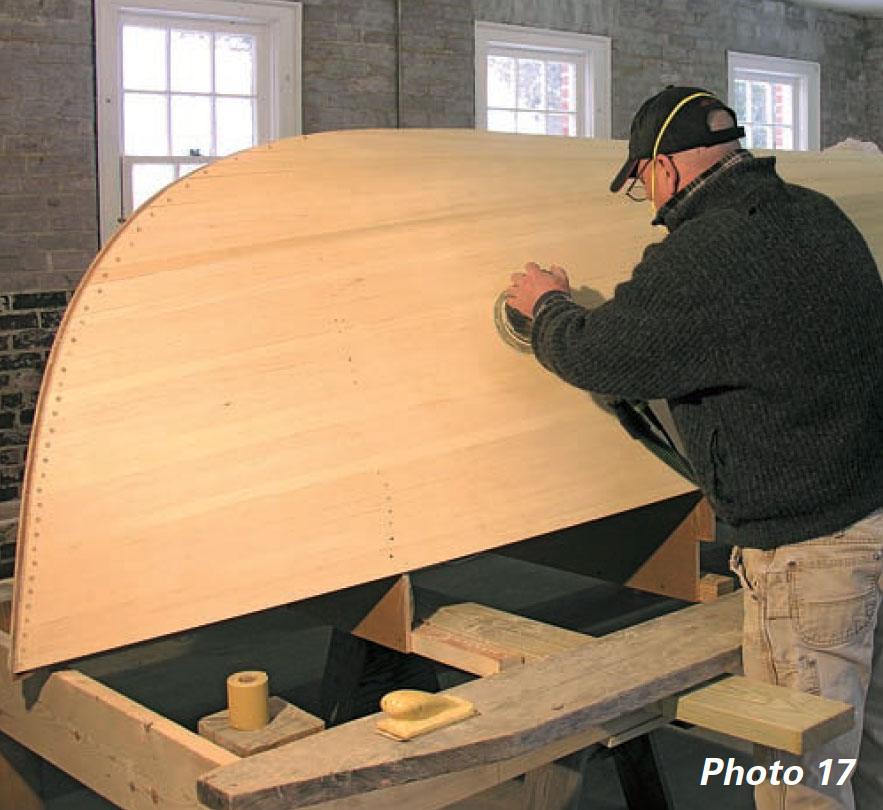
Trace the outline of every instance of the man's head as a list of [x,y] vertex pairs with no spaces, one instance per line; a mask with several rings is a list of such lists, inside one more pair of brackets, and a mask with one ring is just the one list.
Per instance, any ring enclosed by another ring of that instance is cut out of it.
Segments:
[[[735,113],[712,94],[700,88],[670,86],[643,103],[631,122],[628,157],[609,187],[615,193],[631,178],[650,178],[648,184],[655,189],[650,193],[651,201],[658,207],[676,191],[679,184],[683,185],[738,145],[738,138],[744,136],[744,128],[737,126]],[[659,194],[655,193],[657,183]]]

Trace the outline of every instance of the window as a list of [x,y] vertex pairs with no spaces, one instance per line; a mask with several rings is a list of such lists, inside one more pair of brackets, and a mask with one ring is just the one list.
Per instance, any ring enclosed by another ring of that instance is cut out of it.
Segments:
[[503,132],[610,138],[610,38],[535,29],[507,25],[476,22],[476,127]]
[[746,128],[745,147],[752,148],[799,150],[819,150],[819,92],[820,68],[817,63],[747,54],[728,52],[729,98],[740,124]]
[[237,2],[218,0],[95,0],[97,40],[99,179],[102,241],[106,241],[137,207],[169,183],[216,158],[276,138],[301,132],[299,95],[301,4],[285,2]]

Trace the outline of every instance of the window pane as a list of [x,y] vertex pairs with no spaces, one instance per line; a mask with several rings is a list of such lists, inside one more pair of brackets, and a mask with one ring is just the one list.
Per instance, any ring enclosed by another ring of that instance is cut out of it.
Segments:
[[551,114],[547,116],[547,122],[546,133],[551,135],[572,136],[577,136],[576,121],[576,116],[572,114]]
[[252,99],[224,98],[218,98],[216,102],[217,130],[217,155],[224,155],[250,147],[255,144],[254,103]]
[[124,96],[124,152],[130,155],[160,156],[169,155],[167,105],[167,97],[163,95],[134,93],[126,92]]
[[488,56],[488,74],[487,103],[489,107],[515,108],[515,59],[498,56]]
[[227,34],[217,34],[215,45],[215,61],[216,81],[215,92],[226,94],[253,95],[254,89],[255,37]]
[[750,121],[760,123],[771,123],[771,118],[770,102],[771,96],[771,84],[764,82],[753,81],[750,83],[751,103],[751,114]]
[[493,131],[513,133],[516,131],[515,124],[515,112],[499,110],[488,110],[488,130]]
[[793,95],[793,86],[789,83],[777,83],[774,88],[775,94],[774,107],[775,123],[779,125],[793,126],[794,122]]
[[733,109],[736,115],[737,121],[741,124],[749,121],[748,114],[748,108],[747,101],[748,93],[747,89],[748,83],[743,80],[735,80],[735,96]]
[[788,127],[776,127],[775,132],[775,148],[789,150],[794,149],[794,140],[793,136],[794,132],[792,128]]
[[172,155],[208,155],[212,154],[211,121],[211,102],[210,97],[173,95],[171,101],[172,127]]
[[122,34],[123,87],[127,90],[152,90],[161,91],[167,89],[166,29],[161,28],[124,25]]
[[544,61],[530,59],[518,59],[518,93],[517,106],[521,109],[538,110],[544,108],[545,104],[544,92],[545,80]]
[[576,107],[576,94],[575,67],[574,63],[556,62],[548,62],[546,66],[547,87],[548,109],[559,111],[574,111]]
[[181,92],[211,92],[211,33],[202,31],[174,30],[170,32],[171,55],[171,90]]
[[132,204],[132,210],[136,209],[163,187],[167,185],[175,179],[175,166],[171,164],[133,164],[131,168]]
[[748,137],[748,148],[773,148],[773,144],[771,127],[754,125],[746,128],[746,133]]
[[527,134],[545,134],[546,130],[546,118],[542,113],[520,112],[517,115],[517,132]]

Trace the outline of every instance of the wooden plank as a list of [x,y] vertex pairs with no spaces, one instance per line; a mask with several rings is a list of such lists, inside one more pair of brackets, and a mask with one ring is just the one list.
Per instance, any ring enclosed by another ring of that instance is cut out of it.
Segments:
[[[640,713],[635,713],[535,749],[522,756],[489,765],[484,765],[419,781],[379,789],[313,805],[310,810],[417,810],[441,810],[456,802],[463,802],[463,810],[483,810],[494,805],[482,803],[490,797],[498,798],[498,793],[482,793],[505,785],[516,777],[592,745],[628,732],[639,720]],[[522,785],[514,785],[503,791],[503,807],[513,808],[514,804],[505,805],[506,800],[521,801]],[[461,810],[460,805],[450,810]]]
[[538,660],[590,642],[591,638],[583,634],[546,624],[474,603],[460,603],[431,606],[431,601],[424,604],[419,588],[416,594],[419,619],[411,635],[411,645],[414,652],[421,655],[471,673],[483,676],[490,675],[511,667]]
[[[13,682],[4,663],[0,663],[0,731],[72,775],[93,790],[126,810],[194,810],[196,805],[195,780],[208,770],[237,761],[237,757],[76,671],[63,671]],[[0,632],[0,649],[8,653],[9,638]]]
[[801,754],[850,729],[853,724],[853,707],[847,704],[737,676],[733,676],[682,695],[674,696],[663,701],[664,711],[677,719],[774,748]]
[[735,583],[732,577],[720,575],[712,573],[705,573],[700,577],[698,585],[698,601],[705,602],[719,597],[725,594],[732,593],[735,589]]
[[297,742],[214,771],[199,780],[198,798],[210,807],[226,810],[278,810],[316,803],[512,759],[579,733],[739,666],[741,634],[741,595],[732,595],[649,621],[527,667],[516,668],[449,690],[474,704],[480,715],[404,745],[376,735],[373,716],[341,726],[308,741],[309,750]]
[[240,757],[250,756],[295,740],[321,732],[325,726],[324,721],[276,696],[269,696],[268,703],[270,722],[264,728],[253,730],[238,730],[230,725],[229,710],[224,710],[200,719],[197,728],[201,736]]

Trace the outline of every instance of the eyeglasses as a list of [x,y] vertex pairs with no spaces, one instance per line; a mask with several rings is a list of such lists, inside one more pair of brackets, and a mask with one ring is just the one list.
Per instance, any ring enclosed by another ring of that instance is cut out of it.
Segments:
[[[628,198],[636,202],[645,202],[648,198],[647,190],[642,179],[642,175],[653,161],[652,160],[645,163],[643,167],[638,171],[625,193]],[[640,186],[638,184],[640,180]]]

